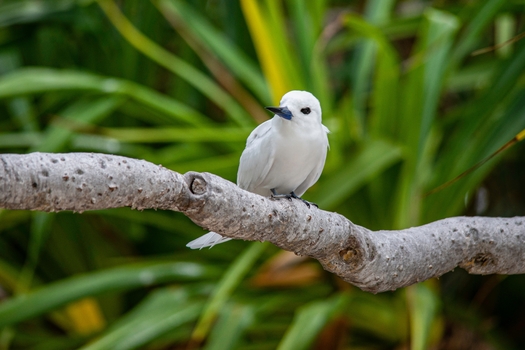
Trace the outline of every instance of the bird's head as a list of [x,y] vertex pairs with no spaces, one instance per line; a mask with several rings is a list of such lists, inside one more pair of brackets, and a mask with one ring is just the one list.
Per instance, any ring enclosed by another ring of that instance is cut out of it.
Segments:
[[321,120],[321,107],[319,102],[316,97],[309,92],[305,91],[299,91],[295,90],[287,93],[282,97],[279,107],[266,107],[266,109],[287,120],[314,120],[320,122]]

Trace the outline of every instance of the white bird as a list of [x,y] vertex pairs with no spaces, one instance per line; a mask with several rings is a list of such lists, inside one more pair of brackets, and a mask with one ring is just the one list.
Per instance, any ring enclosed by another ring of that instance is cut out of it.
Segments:
[[[237,177],[237,185],[243,189],[264,196],[295,198],[300,199],[310,207],[310,203],[300,198],[319,178],[323,169],[329,145],[327,135],[329,131],[327,127],[322,124],[322,116],[320,103],[311,93],[304,91],[290,91],[283,96],[279,107],[265,107],[276,115],[273,118],[261,124],[251,132],[247,140],[246,147],[241,156]],[[187,247],[194,249],[199,249],[228,241],[232,238],[224,237],[214,232],[210,232],[188,243]]]

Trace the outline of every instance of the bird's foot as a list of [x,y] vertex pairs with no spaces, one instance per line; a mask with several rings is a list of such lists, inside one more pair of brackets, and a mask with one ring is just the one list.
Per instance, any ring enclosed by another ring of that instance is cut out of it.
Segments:
[[271,189],[273,199],[274,198],[286,198],[291,201],[294,198],[299,200],[303,202],[309,208],[313,205],[318,208],[318,205],[315,203],[307,201],[298,196],[292,191],[291,193],[287,194],[277,194],[275,190],[276,189]]
[[277,194],[275,190],[276,189],[271,189],[272,194],[272,198],[280,199],[281,198],[285,198],[291,201],[293,197],[292,197],[291,193],[289,194]]
[[292,191],[290,194],[291,198],[293,198],[297,199],[301,201],[305,204],[306,204],[309,209],[311,205],[312,205],[318,208],[318,205],[315,203],[307,201],[298,196]]

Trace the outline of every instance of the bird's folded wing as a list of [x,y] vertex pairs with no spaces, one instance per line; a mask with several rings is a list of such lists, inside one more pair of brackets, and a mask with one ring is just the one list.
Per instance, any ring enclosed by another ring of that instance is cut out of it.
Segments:
[[250,135],[247,141],[246,147],[241,156],[237,178],[237,183],[239,187],[248,191],[264,195],[259,187],[266,177],[273,163],[275,154],[275,149],[271,139],[271,121],[269,120],[256,128]]
[[[295,192],[298,196],[302,196],[312,185],[316,183],[320,176],[323,170],[326,158],[326,156],[329,146],[328,138],[326,138],[326,144],[320,151],[322,152],[317,165],[313,169],[304,181],[296,188]],[[331,133],[326,126],[322,125],[323,130],[326,134]]]

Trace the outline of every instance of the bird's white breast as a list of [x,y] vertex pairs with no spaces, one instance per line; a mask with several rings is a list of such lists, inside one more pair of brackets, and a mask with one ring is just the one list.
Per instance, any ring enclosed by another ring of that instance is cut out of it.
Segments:
[[[248,146],[241,158],[238,179],[239,186],[251,192],[266,196],[271,196],[271,189],[275,189],[278,194],[288,194],[296,189],[307,180],[312,183],[304,185],[303,192],[317,180],[324,165],[328,143],[326,132],[321,123],[299,123],[282,119],[275,116],[270,122],[270,129]],[[257,163],[257,166],[245,166],[253,162]],[[303,193],[296,193],[299,197]]]

